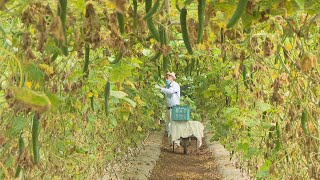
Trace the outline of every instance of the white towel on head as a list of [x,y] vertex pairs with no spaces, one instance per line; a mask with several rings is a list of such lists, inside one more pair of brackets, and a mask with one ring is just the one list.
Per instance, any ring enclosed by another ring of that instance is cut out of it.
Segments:
[[173,121],[169,124],[169,129],[168,134],[171,138],[171,141],[176,141],[180,139],[180,137],[185,138],[192,136],[196,137],[199,143],[199,148],[202,144],[202,139],[204,135],[203,130],[204,130],[204,126],[200,122],[196,121]]

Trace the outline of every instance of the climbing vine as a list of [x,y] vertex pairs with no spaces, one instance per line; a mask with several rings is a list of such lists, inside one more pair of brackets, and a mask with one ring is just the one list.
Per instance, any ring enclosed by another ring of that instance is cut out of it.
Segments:
[[319,113],[317,107],[319,103],[319,76],[317,63],[319,55],[319,2],[310,0],[276,1],[241,0],[237,1],[196,0],[176,1],[163,0],[129,1],[122,0],[110,1],[106,0],[12,1],[0,2],[0,75],[0,177],[8,179],[15,177],[36,178],[99,178],[103,176],[108,165],[119,162],[145,139],[150,131],[159,129],[158,120],[165,117],[163,97],[154,84],[163,84],[164,72],[175,71],[182,89],[183,103],[189,104],[194,112],[192,116],[195,120],[201,119],[210,119],[214,139],[223,143],[240,161],[240,166],[255,178],[319,178]]

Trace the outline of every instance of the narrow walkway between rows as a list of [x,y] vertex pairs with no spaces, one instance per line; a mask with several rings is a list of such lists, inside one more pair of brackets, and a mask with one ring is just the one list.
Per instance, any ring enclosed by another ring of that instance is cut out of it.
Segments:
[[151,180],[160,179],[162,180],[167,179],[210,179],[212,180],[217,179],[222,179],[218,172],[217,168],[217,164],[215,162],[213,153],[210,150],[208,146],[204,140],[203,144],[200,148],[199,152],[197,154],[196,147],[196,140],[191,140],[190,144],[188,148],[188,154],[183,154],[183,148],[181,147],[177,149],[173,152],[173,151],[169,144],[168,137],[164,136],[162,141],[160,157],[152,171],[151,175],[149,179]]

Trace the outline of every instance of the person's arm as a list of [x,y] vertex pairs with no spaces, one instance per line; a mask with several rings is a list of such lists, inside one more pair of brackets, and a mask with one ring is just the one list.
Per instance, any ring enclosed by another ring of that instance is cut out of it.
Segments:
[[168,95],[171,94],[173,94],[179,91],[180,91],[180,89],[179,85],[175,84],[169,88],[161,88],[161,92],[162,92]]

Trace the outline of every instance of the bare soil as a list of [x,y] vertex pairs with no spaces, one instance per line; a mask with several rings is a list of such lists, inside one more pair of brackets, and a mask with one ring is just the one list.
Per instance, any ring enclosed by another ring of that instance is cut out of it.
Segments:
[[197,153],[196,148],[196,140],[191,140],[190,144],[188,147],[188,154],[184,154],[182,146],[180,147],[173,152],[173,150],[169,143],[168,138],[164,135],[162,142],[161,149],[161,153],[159,158],[148,179],[152,180],[161,179],[161,180],[168,179],[177,179],[181,180],[188,179],[205,179],[216,180],[222,179],[220,173],[219,175],[217,165],[215,162],[214,154],[210,150],[205,140]]

